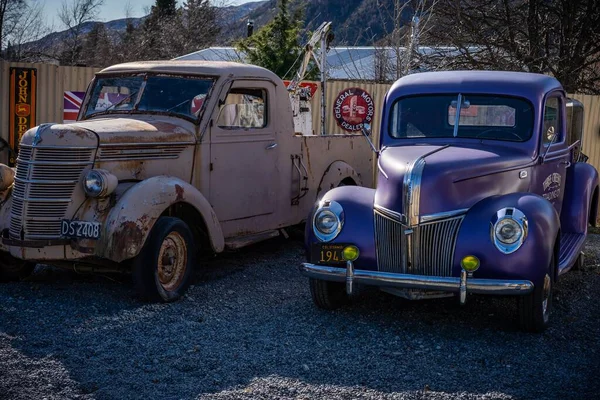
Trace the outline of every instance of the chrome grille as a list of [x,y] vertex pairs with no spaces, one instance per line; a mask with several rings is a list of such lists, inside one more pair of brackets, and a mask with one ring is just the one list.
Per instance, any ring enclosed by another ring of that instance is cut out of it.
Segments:
[[93,166],[94,148],[46,147],[34,147],[27,145],[20,145],[12,197],[11,220],[9,231],[11,239],[55,239],[60,237],[61,221],[65,216],[81,174],[85,168]]
[[154,145],[148,146],[137,146],[133,148],[129,146],[121,146],[101,147],[99,152],[98,161],[120,161],[154,159],[174,159],[178,158],[180,154],[186,147],[186,145],[181,145],[171,144],[173,145],[161,146]]
[[[422,224],[412,228],[411,241],[407,240],[403,232],[408,229],[398,221],[384,216],[375,210],[375,223],[377,247],[378,267],[380,271],[384,272],[414,274],[430,276],[451,276],[454,253],[458,231],[464,216],[460,216]],[[412,263],[403,259],[408,251],[412,251]]]

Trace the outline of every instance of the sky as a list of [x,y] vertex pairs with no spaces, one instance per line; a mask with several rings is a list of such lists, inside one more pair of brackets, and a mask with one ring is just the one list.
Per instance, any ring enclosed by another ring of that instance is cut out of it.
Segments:
[[[145,15],[145,9],[149,7],[156,2],[153,0],[105,0],[97,19],[104,22],[116,19],[124,18],[126,13],[125,10],[128,3],[130,4],[131,12],[131,17],[139,17]],[[47,15],[47,23],[54,26],[56,30],[61,30],[60,22],[57,16],[59,9],[64,1],[71,2],[74,0],[33,0],[44,5],[45,14]],[[229,4],[243,4],[252,0],[225,0]],[[178,5],[182,4],[184,0],[178,0]]]

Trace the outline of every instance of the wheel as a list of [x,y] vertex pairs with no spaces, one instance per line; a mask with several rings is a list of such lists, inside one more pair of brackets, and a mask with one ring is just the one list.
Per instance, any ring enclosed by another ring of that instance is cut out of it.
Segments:
[[333,282],[309,278],[310,291],[313,302],[317,307],[327,310],[333,310],[341,307],[345,305],[349,302],[349,298],[345,290],[345,283]]
[[157,301],[168,302],[177,300],[182,296],[189,285],[193,276],[193,268],[195,264],[195,254],[193,236],[187,224],[178,218],[168,217],[160,217],[153,227],[140,253],[133,261],[133,278],[135,289],[142,298],[148,301]]
[[527,332],[541,333],[548,327],[552,306],[552,291],[554,283],[554,277],[555,260],[553,255],[549,269],[544,278],[542,285],[535,286],[533,292],[527,295],[520,297],[518,302],[520,323],[521,329]]
[[18,259],[5,252],[0,252],[0,282],[19,281],[29,276],[33,271],[36,265],[35,263],[30,262]]

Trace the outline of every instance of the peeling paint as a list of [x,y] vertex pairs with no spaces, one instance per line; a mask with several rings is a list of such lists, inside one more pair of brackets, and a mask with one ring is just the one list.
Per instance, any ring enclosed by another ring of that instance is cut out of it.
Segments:
[[184,191],[183,187],[176,183],[175,188],[177,195],[176,200],[179,201],[183,200],[184,192]]

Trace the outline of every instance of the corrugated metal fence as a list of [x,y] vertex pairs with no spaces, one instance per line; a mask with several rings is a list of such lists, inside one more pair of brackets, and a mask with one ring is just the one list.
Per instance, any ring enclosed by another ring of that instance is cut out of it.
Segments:
[[[98,68],[72,67],[67,67],[48,64],[12,63],[0,61],[0,134],[3,139],[9,141],[9,75],[10,67],[35,68],[37,72],[36,115],[36,124],[51,122],[63,122],[63,97],[65,91],[85,91]],[[7,163],[7,152],[3,151],[0,155],[0,162]]]

